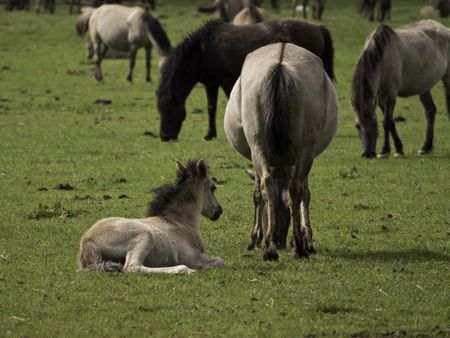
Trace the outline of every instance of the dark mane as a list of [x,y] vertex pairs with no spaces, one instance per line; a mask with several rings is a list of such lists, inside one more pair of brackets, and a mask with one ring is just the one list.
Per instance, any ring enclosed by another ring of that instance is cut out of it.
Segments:
[[395,38],[396,34],[389,26],[382,24],[375,31],[359,59],[353,76],[352,87],[352,94],[353,104],[360,121],[363,126],[367,126],[373,121],[373,117],[365,108],[367,104],[374,100],[376,94],[372,84],[373,80],[374,74],[379,64],[382,59],[384,50],[392,41]]
[[193,62],[199,62],[199,60],[195,60],[196,53],[199,53],[201,49],[201,42],[209,37],[211,31],[224,23],[219,20],[212,20],[207,22],[197,30],[189,34],[173,51],[171,55],[168,59],[162,70],[160,83],[158,91],[158,96],[176,92],[177,86],[183,82],[183,77],[186,76],[186,70],[192,68]]
[[176,198],[181,198],[184,203],[190,203],[195,202],[195,195],[183,189],[188,178],[197,175],[197,160],[190,160],[186,165],[186,169],[178,169],[175,183],[168,184],[152,189],[152,191],[155,195],[154,199],[149,204],[148,210],[146,214],[147,217],[160,216],[165,215],[168,210],[169,203]]
[[251,18],[254,23],[258,23],[264,21],[264,19],[260,12],[258,10],[257,6],[250,4],[248,7],[249,13]]

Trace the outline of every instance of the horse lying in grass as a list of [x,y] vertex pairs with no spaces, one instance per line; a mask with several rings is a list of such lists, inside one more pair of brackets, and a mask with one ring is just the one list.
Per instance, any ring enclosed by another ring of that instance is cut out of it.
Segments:
[[[315,252],[309,217],[310,192],[308,185],[308,176],[314,160],[328,145],[335,135],[338,124],[338,103],[335,89],[323,66],[321,59],[306,49],[287,43],[276,43],[259,48],[247,56],[240,76],[233,88],[226,108],[224,126],[228,141],[241,155],[251,160],[256,172],[255,195],[263,198],[267,221],[267,227],[264,231],[265,248],[263,256],[264,260],[278,260],[276,237],[277,229],[281,226],[277,222],[279,212],[275,206],[277,196],[273,169],[285,169],[285,175],[288,180],[289,202],[293,227],[293,257],[307,257]],[[263,203],[255,203],[257,208]]]
[[392,29],[388,26],[382,25],[369,35],[362,53],[357,63],[353,77],[352,92],[352,105],[356,113],[357,121],[356,125],[358,129],[363,148],[362,157],[374,157],[376,153],[376,144],[378,133],[376,110],[377,104],[383,112],[384,143],[378,157],[383,158],[390,154],[390,148],[389,135],[392,134],[397,156],[403,155],[403,145],[397,132],[393,116],[397,96],[404,97],[418,95],[425,110],[427,124],[424,143],[418,153],[427,154],[433,150],[434,125],[436,110],[430,90],[441,80],[443,81],[447,103],[447,111],[450,117],[450,30],[438,22],[431,20],[424,20],[403,27]]
[[157,95],[157,105],[160,116],[160,137],[162,141],[177,139],[186,115],[185,101],[197,82],[204,83],[208,101],[209,128],[204,140],[211,140],[217,136],[216,125],[216,114],[218,91],[221,87],[228,97],[232,88],[241,73],[241,69],[247,54],[262,46],[276,42],[289,42],[304,47],[321,58],[325,69],[330,78],[334,79],[333,66],[334,50],[330,31],[324,26],[315,25],[304,21],[289,19],[268,21],[250,25],[234,25],[218,20],[210,21],[189,36],[174,49],[161,71],[161,77]]
[[222,213],[222,209],[214,194],[215,184],[208,171],[204,161],[189,161],[186,165],[178,162],[177,179],[175,184],[167,185],[156,189],[156,198],[151,202],[147,219],[106,218],[99,221],[90,228],[81,239],[78,262],[81,270],[119,271],[150,273],[190,273],[200,268],[224,267],[223,258],[208,256],[204,253],[204,245],[198,225],[201,214],[214,222]]
[[130,57],[129,72],[127,78],[128,81],[132,82],[132,75],[135,64],[138,49],[144,47],[146,54],[145,58],[146,68],[146,81],[151,82],[150,69],[151,50],[154,46],[158,52],[160,68],[171,51],[171,45],[166,33],[157,19],[152,16],[147,7],[127,7],[119,5],[105,5],[93,10],[88,10],[81,15],[78,20],[76,26],[78,34],[83,37],[89,29],[90,35],[90,40],[94,51],[95,67],[95,77],[97,81],[102,81],[101,63],[108,48],[123,52],[129,52]]

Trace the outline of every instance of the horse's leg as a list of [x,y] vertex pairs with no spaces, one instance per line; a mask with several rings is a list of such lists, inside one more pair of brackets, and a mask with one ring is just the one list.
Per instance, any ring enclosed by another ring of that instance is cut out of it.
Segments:
[[300,0],[293,0],[292,3],[292,17],[295,17],[296,13],[296,8],[298,4],[298,1]]
[[248,245],[247,250],[252,250],[261,243],[262,237],[262,219],[263,201],[261,196],[260,185],[260,179],[256,174],[255,181],[255,189],[253,198],[255,207],[254,212],[254,223],[252,232],[251,237],[251,243]]
[[99,38],[95,38],[95,41],[93,41],[95,56],[95,77],[98,82],[101,82],[103,79],[101,69],[101,63],[104,56],[107,50],[107,46],[103,45]]
[[450,120],[450,68],[448,68],[446,73],[442,80],[444,85],[445,95],[446,99],[447,113]]
[[147,233],[143,233],[136,238],[134,247],[129,251],[127,253],[124,268],[123,266],[123,271],[128,272],[155,273],[169,273],[173,274],[184,273],[191,273],[196,271],[191,269],[184,265],[179,265],[170,267],[166,267],[152,268],[144,266],[144,262],[150,251],[152,247],[152,240],[151,235]]
[[146,82],[152,82],[151,79],[150,73],[151,61],[151,51],[152,47],[150,46],[145,48],[145,54],[146,72]]
[[207,96],[208,106],[208,111],[209,123],[208,132],[204,138],[204,140],[208,141],[216,137],[217,136],[216,127],[216,113],[217,105],[218,89],[219,87],[215,85],[211,86],[212,85],[205,85],[206,92]]
[[[297,258],[306,257],[315,252],[315,251],[312,239],[312,232],[309,220],[309,213],[310,193],[308,185],[308,175],[313,163],[313,157],[308,154],[303,154],[301,161],[297,163],[294,175],[289,189],[290,197],[290,203],[293,226],[293,256]],[[300,219],[300,208],[301,210],[301,222]]]
[[129,69],[129,72],[126,79],[131,83],[132,81],[132,74],[134,69],[137,53],[137,48],[131,48],[130,51]]
[[307,8],[308,0],[303,0],[302,7],[303,5],[303,17],[306,21],[307,17]]
[[430,90],[427,92],[419,96],[421,102],[425,110],[425,115],[427,123],[426,130],[425,139],[424,143],[422,147],[419,151],[419,154],[423,155],[431,152],[433,147],[434,130],[434,126],[436,111],[436,107],[433,101]]
[[394,96],[386,99],[383,103],[380,103],[380,107],[383,111],[384,119],[383,117],[384,139],[384,143],[381,151],[378,157],[380,158],[384,158],[389,156],[391,148],[390,147],[389,135],[391,132],[396,150],[396,156],[403,155],[403,146],[399,136],[396,129],[395,123],[393,119],[393,113],[395,106],[396,101]]

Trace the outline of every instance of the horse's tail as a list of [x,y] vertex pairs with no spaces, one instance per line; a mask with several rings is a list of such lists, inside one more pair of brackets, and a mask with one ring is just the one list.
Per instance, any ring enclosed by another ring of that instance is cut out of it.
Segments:
[[152,43],[159,51],[164,52],[169,52],[172,48],[171,43],[166,32],[163,28],[160,22],[153,16],[149,15],[147,22],[149,34],[149,37]]
[[101,253],[101,249],[97,246],[89,239],[82,238],[80,245],[80,249],[78,257],[78,263],[80,270],[96,270],[110,272],[121,272],[123,269],[123,264],[119,263],[108,261],[103,260]]
[[289,127],[289,113],[290,101],[292,90],[295,85],[291,77],[289,70],[282,64],[282,60],[284,52],[285,44],[283,43],[279,62],[270,70],[266,78],[267,88],[265,95],[265,103],[263,104],[264,114],[264,130],[270,154],[281,156],[286,152],[289,144],[289,137],[288,133]]
[[91,16],[95,9],[96,8],[90,8],[90,9],[83,11],[83,12],[78,18],[76,22],[76,30],[79,36],[83,37],[85,35],[89,28],[89,20]]
[[251,3],[248,7],[249,12],[251,19],[253,23],[257,23],[265,21],[265,19],[256,6],[252,4]]
[[319,26],[320,30],[321,30],[324,42],[324,46],[321,58],[326,72],[330,78],[330,79],[335,81],[336,79],[334,73],[334,49],[333,42],[332,40],[330,31],[324,26]]

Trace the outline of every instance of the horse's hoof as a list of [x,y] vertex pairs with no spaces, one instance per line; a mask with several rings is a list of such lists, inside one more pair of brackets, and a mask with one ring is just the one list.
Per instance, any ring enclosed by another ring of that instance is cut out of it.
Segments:
[[394,158],[399,159],[403,158],[404,156],[404,154],[402,153],[395,153],[394,156]]
[[365,158],[372,158],[376,156],[376,154],[371,152],[366,151],[362,153],[361,156]]
[[389,153],[381,153],[377,155],[377,158],[380,159],[385,159],[389,157]]
[[250,243],[247,247],[247,251],[251,251],[255,249],[255,244],[254,243]]
[[308,258],[309,258],[309,255],[307,251],[305,250],[300,251],[295,248],[295,246],[292,250],[292,254],[293,258],[297,259]]
[[279,258],[279,256],[277,252],[266,249],[263,254],[263,260],[266,261],[277,261]]
[[420,149],[418,152],[419,155],[426,155],[431,153],[432,151],[432,149]]
[[211,134],[209,133],[203,138],[203,140],[208,141],[209,141],[216,137],[216,135],[212,133]]

